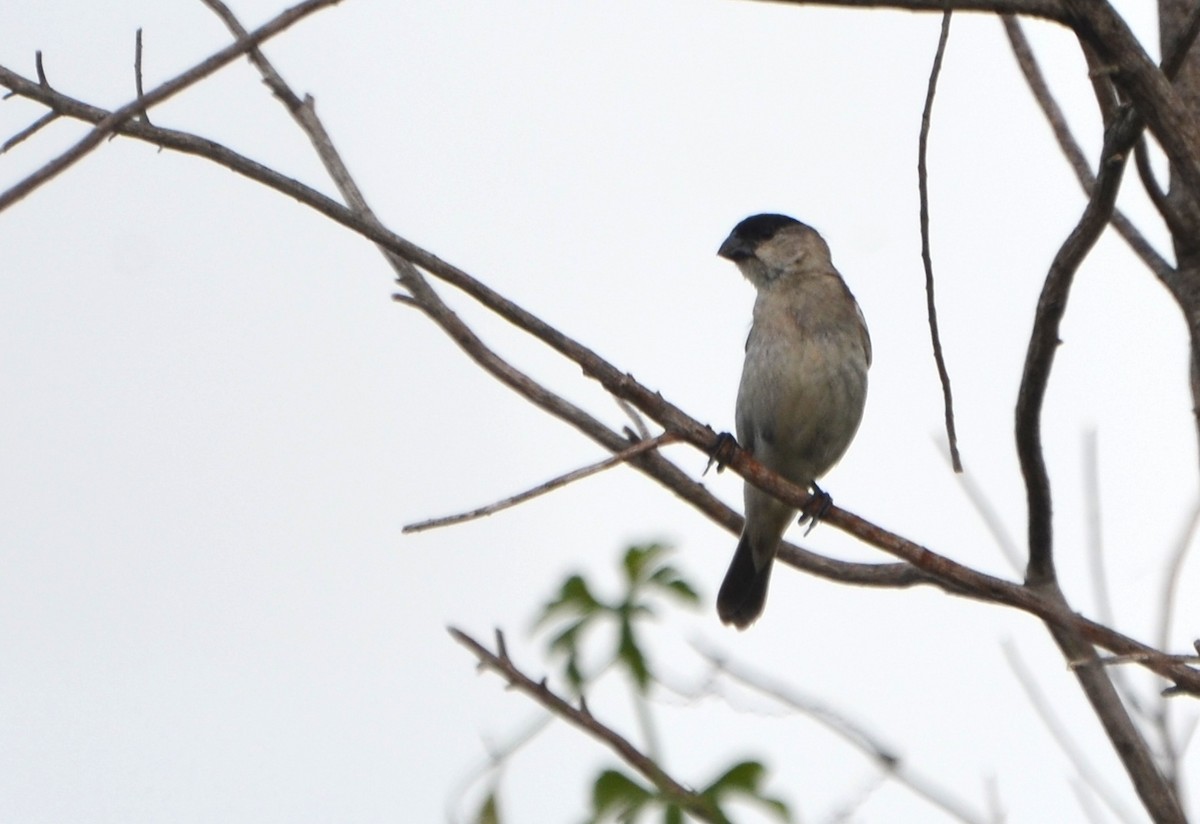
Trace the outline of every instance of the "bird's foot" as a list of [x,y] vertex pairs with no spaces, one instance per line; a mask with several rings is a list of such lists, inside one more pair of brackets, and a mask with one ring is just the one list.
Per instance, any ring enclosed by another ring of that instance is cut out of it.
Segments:
[[733,435],[727,432],[718,433],[716,444],[709,454],[709,460],[702,475],[706,475],[715,463],[718,473],[722,472],[726,463],[732,455],[732,450],[738,445]]
[[832,497],[813,482],[811,486],[813,494],[798,520],[798,524],[809,523],[803,535],[807,537],[828,511],[832,504]]

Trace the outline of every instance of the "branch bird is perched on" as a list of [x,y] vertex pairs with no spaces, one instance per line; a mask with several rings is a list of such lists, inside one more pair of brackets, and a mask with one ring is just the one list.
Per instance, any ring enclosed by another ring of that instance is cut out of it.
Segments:
[[[857,303],[831,261],[828,245],[814,229],[792,218],[775,214],[758,214],[741,221],[722,244],[717,254],[734,262],[757,291],[736,406],[736,430],[739,443],[767,467],[796,484],[820,492],[814,483],[842,457],[858,428],[865,404],[871,345],[865,321]],[[783,534],[798,511],[748,483],[744,484],[745,522],[738,546],[719,593],[716,607],[722,622],[745,629],[763,612],[773,561]]]

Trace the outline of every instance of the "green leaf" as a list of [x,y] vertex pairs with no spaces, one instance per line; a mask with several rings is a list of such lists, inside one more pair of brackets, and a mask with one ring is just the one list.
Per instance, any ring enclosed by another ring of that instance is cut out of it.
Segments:
[[791,821],[789,809],[783,801],[763,794],[761,787],[767,774],[765,766],[758,761],[743,761],[733,766],[709,785],[700,795],[719,809],[719,803],[728,796],[740,796],[748,798],[773,811],[777,816],[786,821]]
[[788,806],[782,800],[759,795],[755,798],[757,802],[771,810],[782,820],[787,822],[792,820]]
[[636,641],[631,622],[627,620],[622,620],[621,625],[617,659],[623,663],[641,692],[645,692],[649,686],[651,679],[650,671],[645,658]]
[[547,644],[548,649],[553,652],[572,652],[578,648],[578,636],[589,621],[586,617],[569,624],[557,634],[551,637]]
[[557,598],[545,605],[540,616],[535,620],[535,626],[540,626],[564,613],[585,616],[589,616],[603,610],[603,604],[593,596],[586,582],[580,574],[574,574],[565,580],[560,588]]
[[659,557],[670,550],[663,544],[653,543],[652,544],[631,546],[626,552],[623,561],[627,579],[630,583],[635,585],[646,580],[645,570],[653,565]]
[[622,773],[612,769],[601,772],[594,783],[592,794],[593,809],[596,818],[610,813],[628,817],[637,812],[653,800],[654,792]]
[[695,603],[699,601],[699,597],[697,593],[674,566],[665,565],[655,570],[649,578],[648,583],[653,584],[655,588],[672,595],[686,602]]
[[701,600],[699,594],[688,582],[681,578],[667,583],[666,591],[672,593],[681,601],[691,604],[698,604]]
[[732,791],[740,791],[750,793],[757,791],[766,773],[766,768],[762,763],[755,761],[743,761],[733,766],[712,783],[706,791],[719,790],[723,792]]
[[583,674],[578,662],[578,656],[571,654],[568,659],[564,670],[564,674],[573,692],[577,695],[582,692],[585,681]]

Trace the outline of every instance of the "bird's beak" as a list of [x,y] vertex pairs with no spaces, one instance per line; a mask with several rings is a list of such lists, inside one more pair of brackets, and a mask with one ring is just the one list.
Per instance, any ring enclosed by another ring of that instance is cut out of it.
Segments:
[[736,262],[748,259],[753,256],[753,252],[744,242],[741,238],[738,238],[731,234],[722,244],[718,251],[718,256]]

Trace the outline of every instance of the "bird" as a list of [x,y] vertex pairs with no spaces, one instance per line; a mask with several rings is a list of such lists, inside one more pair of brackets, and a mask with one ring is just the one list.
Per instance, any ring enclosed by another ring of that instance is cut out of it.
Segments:
[[[828,499],[815,483],[845,454],[861,422],[867,394],[867,374],[873,355],[866,321],[852,293],[833,264],[827,243],[814,228],[783,214],[755,214],[739,222],[718,249],[718,256],[732,261],[757,291],[735,408],[736,437],[740,445],[765,466],[794,483]],[[764,609],[772,565],[783,535],[798,511],[747,482],[744,486],[745,522],[735,553],[718,593],[717,608],[720,621],[743,630],[759,619]]]

